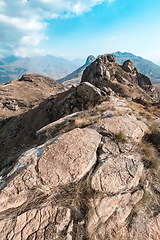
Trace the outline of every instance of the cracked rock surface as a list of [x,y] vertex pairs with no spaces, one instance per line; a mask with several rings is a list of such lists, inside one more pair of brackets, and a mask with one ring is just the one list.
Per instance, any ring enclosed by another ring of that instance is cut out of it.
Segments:
[[[160,235],[160,219],[159,214],[148,216],[144,210],[135,212],[134,211],[135,206],[143,199],[144,193],[144,189],[141,182],[145,169],[140,152],[136,149],[137,139],[140,141],[147,127],[139,121],[133,118],[112,116],[101,120],[97,127],[89,128],[75,129],[49,140],[44,144],[34,148],[24,153],[19,159],[15,166],[1,183],[0,204],[0,239],[9,240],[82,240],[131,239],[144,239],[149,240],[159,239]],[[119,127],[123,123],[123,129],[128,138],[128,142],[118,142],[113,126]]]

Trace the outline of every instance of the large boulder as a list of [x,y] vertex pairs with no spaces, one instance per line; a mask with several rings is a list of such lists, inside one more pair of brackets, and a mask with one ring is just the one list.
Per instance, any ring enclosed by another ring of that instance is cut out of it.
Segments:
[[76,182],[80,180],[92,167],[96,161],[96,151],[100,142],[100,135],[95,131],[91,129],[75,129],[61,136],[52,144],[46,150],[39,160],[38,165],[38,171],[43,181],[46,185],[53,186],[57,186],[61,184],[67,184],[71,182]]
[[83,82],[85,83],[81,83],[77,88],[77,95],[83,99],[83,100],[95,103],[98,103],[102,96],[101,93],[100,89],[96,87],[90,83],[88,82]]
[[111,75],[112,71],[116,71],[115,70],[113,67],[114,62],[115,64],[115,60],[114,55],[108,54],[110,55],[104,55],[100,57],[97,59],[84,70],[82,77],[82,82],[89,82],[97,87],[101,88],[104,84],[103,81],[108,81],[111,79]]
[[92,179],[92,188],[99,191],[103,191],[107,194],[109,195],[113,195],[127,191],[132,188],[136,187],[138,184],[141,177],[143,173],[143,165],[141,162],[141,157],[139,154],[133,153],[128,154],[123,154],[117,153],[117,156],[114,156],[103,158],[104,164],[99,168],[95,174]]
[[[8,174],[6,180],[1,182],[0,209],[0,239],[7,240],[16,240],[20,239],[24,240],[31,239],[39,240],[64,239],[73,239],[72,235],[75,230],[72,218],[71,209],[61,205],[65,205],[69,189],[69,184],[80,181],[91,169],[97,160],[97,156],[96,152],[101,140],[100,134],[91,129],[75,129],[57,138],[50,140],[43,145],[25,152],[19,159],[13,170]],[[63,196],[61,192],[61,185],[66,189],[67,195]],[[67,201],[72,201],[74,197],[71,198]],[[80,240],[83,234],[80,234]]]
[[144,123],[138,120],[133,116],[128,115],[126,116],[115,116],[111,118],[102,119],[102,120],[99,126],[115,134],[117,134],[121,133],[137,142],[140,142],[142,138],[148,129],[147,125]]
[[122,67],[124,71],[128,72],[133,74],[137,72],[137,70],[134,65],[130,60],[127,60],[123,63]]

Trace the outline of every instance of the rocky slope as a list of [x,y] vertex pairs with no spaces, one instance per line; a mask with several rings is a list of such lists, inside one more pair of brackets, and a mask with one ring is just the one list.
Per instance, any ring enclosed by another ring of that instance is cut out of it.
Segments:
[[54,95],[67,89],[65,87],[54,80],[50,78],[37,74],[24,74],[20,79],[11,81],[11,82],[3,84],[0,85],[0,120],[13,116],[18,115],[34,107],[39,104],[42,100],[50,96],[50,95]]
[[[1,123],[0,135],[1,139],[0,150],[2,154],[1,161],[0,228],[0,238],[6,240],[52,240],[100,240],[112,239],[141,240],[155,240],[160,238],[160,190],[159,185],[160,169],[159,158],[160,148],[159,121],[160,113],[158,99],[149,79],[139,73],[131,62],[124,63],[122,67],[115,63],[115,57],[111,55],[105,55],[96,60],[84,71],[81,84],[77,87],[73,87],[67,91],[51,97],[45,100],[37,107],[18,117],[14,117],[10,120]],[[121,76],[115,72],[120,70]],[[143,95],[143,99],[137,98]],[[14,155],[16,159],[11,159]]]

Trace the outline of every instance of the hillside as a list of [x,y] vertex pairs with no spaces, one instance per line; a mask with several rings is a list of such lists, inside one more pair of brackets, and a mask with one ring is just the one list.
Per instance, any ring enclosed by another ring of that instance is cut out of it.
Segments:
[[115,240],[119,239],[130,240],[155,240],[160,238],[160,189],[159,185],[160,171],[160,104],[159,95],[148,77],[138,72],[131,61],[125,61],[121,67],[115,62],[116,58],[112,53],[100,57],[85,68],[80,85],[71,88],[56,95],[48,97],[37,106],[22,114],[0,122],[0,194],[0,239],[25,240]]
[[80,64],[78,60],[72,61],[70,61],[60,57],[59,58],[51,55],[46,55],[48,56],[43,56],[28,58],[30,57],[24,58],[18,58],[14,56],[7,57],[3,59],[0,59],[0,84],[3,83],[20,78],[22,74],[26,74],[37,73],[43,75],[47,77],[50,77],[56,80],[57,79],[65,76],[77,68]]
[[37,105],[44,99],[50,96],[50,95],[54,95],[65,90],[66,88],[62,85],[56,81],[51,78],[47,77],[37,74],[27,74],[22,76],[20,79],[11,81],[12,82],[5,83],[0,85],[0,120],[17,115],[18,115],[26,111],[27,111]]

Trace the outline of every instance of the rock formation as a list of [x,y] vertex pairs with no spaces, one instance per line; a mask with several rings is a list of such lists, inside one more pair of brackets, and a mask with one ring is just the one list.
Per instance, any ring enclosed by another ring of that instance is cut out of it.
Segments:
[[[0,182],[0,239],[7,240],[109,240],[117,239],[139,240],[155,240],[160,239],[160,190],[159,183],[160,169],[159,122],[160,110],[156,98],[151,98],[152,85],[147,78],[139,73],[129,60],[121,68],[115,61],[115,55],[108,54],[97,59],[84,71],[81,84],[57,95],[51,96],[36,107],[21,115],[0,122],[0,149],[1,153]],[[142,95],[144,99],[140,102],[132,101],[132,97]],[[21,80],[32,84],[31,76],[23,76]],[[143,78],[143,84],[139,85],[139,76]]]
[[[115,61],[116,60],[115,56],[111,54],[107,54],[102,56],[97,59],[91,64],[86,68],[82,76],[82,82],[89,82],[98,87],[101,89],[103,87],[111,87],[116,93],[120,93],[123,96],[136,96],[137,94],[143,96],[149,100],[150,96],[152,99],[153,97],[157,98],[157,94],[158,94],[154,87],[150,88],[152,85],[150,79],[142,74],[138,72],[138,71],[130,60],[125,61],[122,66],[118,65]],[[145,92],[142,90],[145,89]]]

